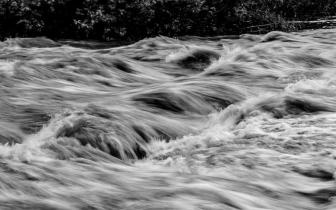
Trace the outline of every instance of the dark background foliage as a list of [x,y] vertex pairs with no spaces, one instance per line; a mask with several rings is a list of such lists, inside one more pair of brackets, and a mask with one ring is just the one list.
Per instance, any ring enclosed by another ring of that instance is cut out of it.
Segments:
[[309,20],[336,14],[336,5],[335,0],[131,0],[15,0],[0,0],[0,39],[11,37],[21,37],[44,36],[56,39],[90,39],[108,41],[117,39],[130,40],[135,40],[147,37],[159,35],[173,36],[192,35],[207,36],[245,33],[250,26],[266,24],[272,24],[271,30],[291,30],[287,23],[288,20]]

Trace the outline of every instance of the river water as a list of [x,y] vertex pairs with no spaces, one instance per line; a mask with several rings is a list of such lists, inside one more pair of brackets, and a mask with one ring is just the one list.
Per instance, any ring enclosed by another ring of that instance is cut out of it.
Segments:
[[336,153],[336,29],[327,29],[294,33],[272,32],[265,35],[241,35],[238,39],[186,37],[180,40],[164,37],[146,39],[130,45],[110,48],[96,49],[61,44],[44,38],[10,39],[0,44],[0,209],[63,210],[148,209],[211,209],[278,210],[282,209],[303,210],[336,209],[336,185],[335,181]]

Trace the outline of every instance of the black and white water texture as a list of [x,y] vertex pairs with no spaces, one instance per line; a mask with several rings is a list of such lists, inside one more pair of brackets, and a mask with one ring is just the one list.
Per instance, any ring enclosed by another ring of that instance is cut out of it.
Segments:
[[242,35],[233,39],[226,37],[183,37],[179,39],[160,37],[147,39],[125,46],[96,48],[88,43],[57,42],[44,38],[33,38],[9,39],[0,43],[0,210],[20,209],[37,210],[86,210],[125,209],[236,210],[329,210],[336,209],[336,32],[334,28],[293,33],[271,32],[265,35]]

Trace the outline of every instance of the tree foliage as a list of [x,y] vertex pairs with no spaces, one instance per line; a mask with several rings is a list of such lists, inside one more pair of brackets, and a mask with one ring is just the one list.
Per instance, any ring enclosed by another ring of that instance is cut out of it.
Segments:
[[174,36],[187,35],[213,35],[244,32],[244,28],[254,25],[273,23],[280,23],[287,20],[304,20],[331,15],[336,15],[336,5],[335,0],[135,0],[131,1],[123,0],[1,0],[0,5],[0,38],[23,36],[46,36],[52,38],[91,39],[101,40],[124,39],[140,39],[146,37],[160,35]]

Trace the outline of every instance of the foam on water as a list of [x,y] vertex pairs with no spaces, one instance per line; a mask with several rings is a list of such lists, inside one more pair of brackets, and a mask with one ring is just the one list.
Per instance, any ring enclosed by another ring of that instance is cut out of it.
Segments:
[[[292,33],[274,32],[264,35],[243,35],[238,39],[185,37],[180,40],[164,37],[146,39],[130,45],[103,49],[87,49],[68,46],[45,38],[11,39],[0,43],[0,209],[173,209],[334,209],[336,192],[335,178],[336,164],[336,108],[335,91],[336,29]],[[94,46],[88,42],[81,45]]]

